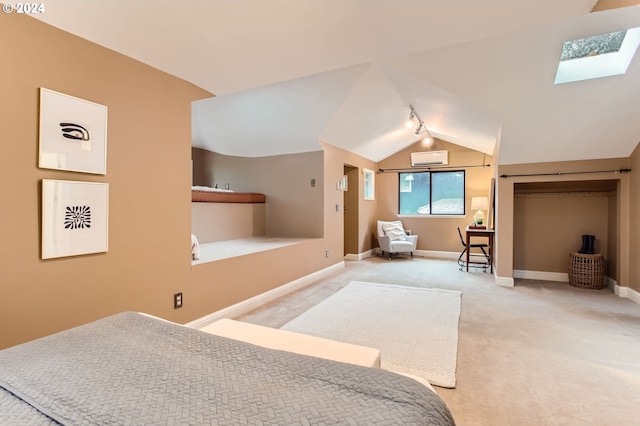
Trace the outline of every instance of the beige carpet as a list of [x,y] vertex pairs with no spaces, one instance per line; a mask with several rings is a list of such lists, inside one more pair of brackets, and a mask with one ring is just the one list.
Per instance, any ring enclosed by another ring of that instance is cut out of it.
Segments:
[[399,373],[420,377],[433,385],[449,388],[454,388],[458,338],[458,326],[461,304],[461,291],[431,289],[354,281],[282,327],[282,329],[379,349],[381,353],[381,368]]
[[377,256],[361,261],[349,261],[343,270],[324,277],[309,286],[269,303],[237,319],[277,329],[353,281],[378,282],[425,288],[438,288],[462,291],[464,295],[460,317],[455,389],[436,388],[438,393],[448,405],[458,426],[590,426],[638,424],[637,402],[640,398],[640,306],[632,301],[615,296],[610,289],[592,290],[574,288],[565,283],[516,279],[515,288],[497,287],[494,276],[476,269],[469,272],[459,271],[455,259],[395,258],[390,261]]

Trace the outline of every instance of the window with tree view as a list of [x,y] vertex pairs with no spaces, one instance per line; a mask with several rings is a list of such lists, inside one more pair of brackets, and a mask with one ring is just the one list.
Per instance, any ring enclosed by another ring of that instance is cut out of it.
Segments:
[[399,173],[399,214],[424,215],[464,215],[465,185],[465,173],[462,169],[457,171],[443,171]]

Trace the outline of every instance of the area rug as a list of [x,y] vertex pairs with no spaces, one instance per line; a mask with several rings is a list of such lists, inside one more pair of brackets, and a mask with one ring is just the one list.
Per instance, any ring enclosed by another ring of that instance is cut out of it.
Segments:
[[455,375],[457,356],[458,328],[462,292],[439,289],[432,289],[362,282],[351,282],[342,289],[282,327],[286,330],[379,349],[381,353],[381,368],[403,374],[419,377],[436,386],[451,388],[455,387]]

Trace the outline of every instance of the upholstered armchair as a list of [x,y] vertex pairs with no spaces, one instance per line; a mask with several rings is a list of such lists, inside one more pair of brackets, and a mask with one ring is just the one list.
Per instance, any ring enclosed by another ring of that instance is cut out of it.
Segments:
[[401,221],[385,221],[377,220],[377,237],[382,256],[384,256],[386,252],[390,260],[393,254],[408,253],[413,259],[413,252],[416,250],[418,237],[417,235],[408,235],[403,226]]

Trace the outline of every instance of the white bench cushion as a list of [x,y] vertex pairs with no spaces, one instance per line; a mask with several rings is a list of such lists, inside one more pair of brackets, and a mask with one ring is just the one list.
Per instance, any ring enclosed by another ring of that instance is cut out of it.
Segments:
[[268,348],[280,350],[368,367],[379,368],[380,364],[380,350],[332,340],[248,323],[229,319],[222,319],[199,329],[203,331],[220,336],[238,340]]

